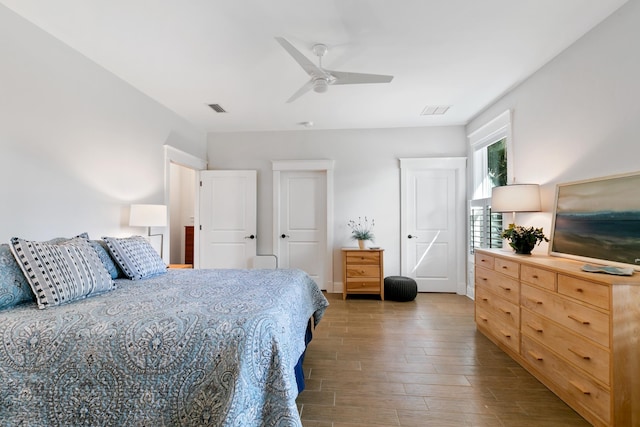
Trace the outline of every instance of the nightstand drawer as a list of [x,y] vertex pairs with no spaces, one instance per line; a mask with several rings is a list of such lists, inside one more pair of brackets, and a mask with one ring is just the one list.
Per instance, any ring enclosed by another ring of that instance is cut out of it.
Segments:
[[610,356],[608,350],[565,329],[548,319],[539,316],[523,308],[521,313],[522,325],[522,333],[542,343],[556,352],[575,365],[605,384],[610,385],[609,369],[610,365]]
[[360,265],[378,265],[380,261],[380,252],[372,252],[360,251],[356,253],[348,253],[346,256],[346,264],[349,265],[355,264]]
[[558,293],[566,295],[585,302],[607,310],[609,309],[609,287],[601,285],[591,282],[564,275],[558,275]]
[[556,275],[554,272],[538,268],[533,267],[526,265],[522,265],[521,270],[521,280],[534,285],[540,287],[553,291],[557,290],[556,289]]
[[603,419],[608,425],[610,422],[610,404],[611,398],[610,391],[585,375],[569,364],[564,361],[544,346],[523,335],[521,345],[522,355],[531,365],[568,394],[584,409]]
[[605,347],[609,348],[609,316],[596,310],[574,302],[570,301],[563,297],[522,283],[521,288],[521,305],[542,316],[547,317],[577,333],[594,341]]
[[356,292],[360,291],[364,293],[375,292],[379,292],[380,288],[380,283],[379,279],[374,278],[370,279],[362,278],[364,279],[347,279],[346,288],[348,292]]
[[520,288],[519,282],[515,279],[503,275],[496,272],[495,271],[480,267],[476,267],[475,276],[476,287],[480,287],[496,294],[507,300],[516,304],[519,304]]
[[499,272],[517,279],[519,278],[519,269],[520,265],[516,262],[505,260],[500,258],[496,258],[494,262],[494,267],[495,271]]
[[380,267],[377,265],[346,265],[346,274],[347,278],[363,277],[380,278]]

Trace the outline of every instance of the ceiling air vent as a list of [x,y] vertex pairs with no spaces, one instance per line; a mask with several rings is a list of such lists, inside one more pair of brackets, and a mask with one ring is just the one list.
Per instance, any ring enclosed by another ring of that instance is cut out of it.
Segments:
[[226,110],[219,104],[209,104],[207,105],[217,113],[226,113]]
[[447,105],[429,105],[431,106],[426,106],[422,112],[421,115],[425,116],[436,115],[444,115],[448,110],[451,106]]

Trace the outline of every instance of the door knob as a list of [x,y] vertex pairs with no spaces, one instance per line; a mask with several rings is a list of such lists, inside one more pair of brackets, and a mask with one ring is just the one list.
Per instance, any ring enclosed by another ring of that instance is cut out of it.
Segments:
[[414,235],[409,234],[408,237],[410,239],[414,238],[416,239],[419,237]]
[[248,236],[243,237],[246,239],[255,239],[255,236],[256,235],[252,234]]
[[283,239],[287,238],[291,237],[290,236],[283,233],[280,237]]

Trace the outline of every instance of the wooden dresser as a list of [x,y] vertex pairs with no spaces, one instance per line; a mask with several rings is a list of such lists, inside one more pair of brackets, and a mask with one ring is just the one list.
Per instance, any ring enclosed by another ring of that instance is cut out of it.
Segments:
[[185,264],[193,264],[194,250],[194,226],[185,226],[185,261],[184,259]]
[[594,426],[640,426],[640,273],[625,277],[581,272],[583,262],[541,255],[522,256],[500,250],[477,250],[475,257],[475,318],[478,329],[542,382]]
[[384,294],[383,249],[366,249],[362,250],[354,248],[342,248],[343,268],[343,299],[346,299],[347,294],[376,294],[380,295],[381,300],[384,300]]

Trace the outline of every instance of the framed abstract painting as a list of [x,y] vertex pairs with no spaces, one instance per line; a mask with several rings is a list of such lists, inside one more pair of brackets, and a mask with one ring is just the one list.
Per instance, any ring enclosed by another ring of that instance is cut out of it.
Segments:
[[549,254],[556,256],[560,256],[604,264],[628,267],[640,270],[640,172],[631,174],[618,175],[557,185]]

